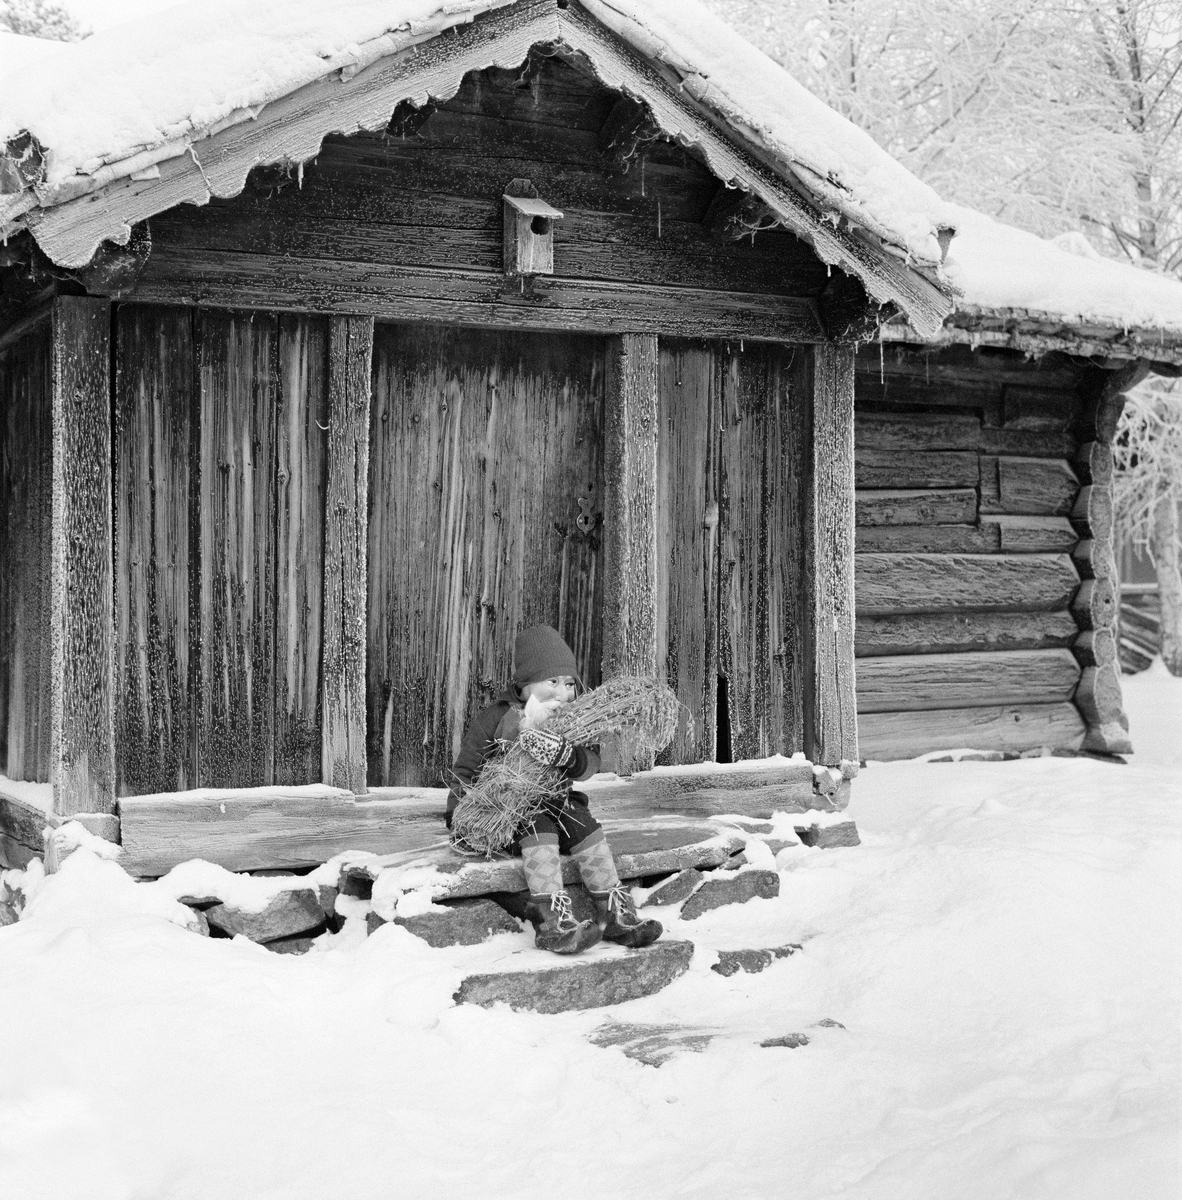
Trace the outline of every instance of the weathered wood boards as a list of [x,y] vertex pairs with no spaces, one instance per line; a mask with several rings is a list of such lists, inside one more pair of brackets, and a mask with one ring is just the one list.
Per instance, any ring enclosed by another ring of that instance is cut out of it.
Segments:
[[[622,675],[656,676],[658,669],[657,620],[657,558],[661,548],[657,538],[658,354],[656,337],[630,334],[607,341],[604,409],[603,552],[604,591],[602,673],[605,678]],[[606,768],[625,775],[652,767],[653,756],[620,737],[607,748]]]
[[0,456],[0,499],[4,504],[0,523],[0,759],[9,778],[49,782],[51,765],[51,532],[53,512],[52,465],[52,326],[48,313],[42,321],[0,351],[0,398],[5,452]]
[[686,709],[677,737],[660,761],[673,763],[756,758],[803,750],[806,672],[805,515],[811,464],[810,376],[807,353],[762,345],[725,346],[661,339],[660,352],[657,494],[658,662]]
[[333,317],[329,326],[328,367],[329,422],[324,527],[324,593],[322,782],[360,794],[366,788],[366,635],[369,434],[370,426],[370,386],[374,322],[370,317]]
[[1065,701],[1059,703],[958,708],[949,710],[903,711],[865,714],[859,721],[860,748],[865,760],[886,760],[907,758],[935,750],[967,748],[1016,752],[1044,747],[1079,748],[1085,732],[1084,721],[1075,705]]
[[123,304],[118,310],[115,394],[115,548],[116,732],[118,788],[121,795],[208,786],[238,787],[315,782],[320,778],[321,558],[324,537],[327,401],[327,323],[319,319],[228,313],[193,313]]
[[1079,577],[1068,555],[954,555],[920,554],[897,555],[876,553],[858,555],[856,565],[858,608],[865,615],[885,615],[894,613],[969,610],[1049,611],[1067,607],[1079,586]]
[[558,628],[574,651],[587,686],[598,684],[602,629],[604,347],[599,339],[486,332],[457,328],[379,325],[375,333],[374,386],[370,425],[367,694],[370,783],[414,785],[445,782],[466,726],[478,707],[493,700],[511,679],[513,643],[518,629],[543,621]]
[[[1072,699],[1092,723],[1102,698],[1112,705],[1113,685],[1101,679],[1116,656],[1110,629],[1117,597],[1111,581],[1111,457],[1107,446],[1093,440],[1100,425],[1110,437],[1113,419],[1092,417],[1093,397],[1113,391],[1104,372],[1051,356],[1029,362],[1020,355],[961,349],[868,351],[859,359],[857,435],[860,490],[857,497],[857,639],[860,727],[879,755],[967,745],[1009,749],[1035,748],[1037,735],[1053,746],[1078,744],[1079,730],[1055,703]],[[952,487],[955,470],[969,471],[969,458],[978,465],[976,487]],[[1001,704],[1038,708],[1020,719],[998,715]],[[973,710],[981,719],[949,715]]]
[[1080,667],[1071,651],[1063,649],[973,653],[902,655],[860,658],[857,662],[857,700],[859,713],[960,708],[1002,704],[1041,703],[1070,700],[1080,677]]
[[447,845],[440,794],[413,795],[404,800],[356,801],[344,790],[313,795],[276,789],[264,795],[217,793],[211,795],[123,797],[119,803],[122,845],[121,864],[133,875],[156,876],[191,858],[202,858],[236,871],[316,865],[350,848],[384,854]]
[[854,532],[853,489],[850,474],[853,458],[854,419],[853,350],[843,346],[825,345],[814,349],[813,394],[812,494],[810,498],[809,562],[812,574],[811,630],[812,708],[806,734],[814,762],[831,765],[858,758],[853,661],[854,625]]
[[[759,233],[758,244],[714,236],[699,223],[720,184],[696,154],[662,137],[644,141],[626,171],[615,172],[600,145],[602,129],[620,95],[556,57],[531,64],[529,89],[520,87],[518,69],[470,75],[453,98],[437,105],[408,138],[378,133],[328,138],[298,187],[273,193],[251,191],[200,210],[186,206],[153,219],[154,250],[138,293],[143,299],[326,312],[369,312],[383,320],[457,321],[502,328],[812,341],[825,337],[813,298],[826,288],[826,271],[805,244],[782,230]],[[567,215],[554,232],[554,276],[507,284],[503,269],[502,192],[513,176],[526,178]],[[260,120],[232,134],[239,139],[289,138],[268,109]],[[518,5],[517,26],[528,19]]]
[[54,786],[54,806],[58,815],[112,811],[115,794],[112,627],[112,549],[110,384],[111,366],[109,301],[94,298],[62,297],[54,300],[52,394],[53,455],[52,549],[50,583],[52,614],[51,754],[50,776]]

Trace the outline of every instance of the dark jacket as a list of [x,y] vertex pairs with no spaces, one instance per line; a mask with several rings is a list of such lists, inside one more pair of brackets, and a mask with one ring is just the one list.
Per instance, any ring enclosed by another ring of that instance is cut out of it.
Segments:
[[[496,751],[499,740],[514,741],[519,731],[519,722],[524,710],[522,702],[513,689],[509,688],[493,703],[480,711],[466,730],[460,751],[454,764],[446,811],[446,822],[450,829],[454,810],[464,790],[475,782],[488,758]],[[568,787],[572,781],[585,779],[596,773],[600,767],[599,755],[594,747],[576,746],[574,760],[561,773]]]

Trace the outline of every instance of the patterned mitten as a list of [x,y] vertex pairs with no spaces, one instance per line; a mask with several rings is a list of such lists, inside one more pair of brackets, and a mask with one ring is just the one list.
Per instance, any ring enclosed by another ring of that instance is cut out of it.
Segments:
[[518,743],[535,762],[544,767],[565,768],[575,759],[575,747],[560,735],[537,729],[526,729],[521,732],[518,738]]

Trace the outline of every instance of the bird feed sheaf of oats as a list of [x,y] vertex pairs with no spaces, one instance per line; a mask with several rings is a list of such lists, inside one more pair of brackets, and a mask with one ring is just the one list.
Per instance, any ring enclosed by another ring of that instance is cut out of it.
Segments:
[[[556,770],[539,765],[515,742],[508,744],[485,764],[474,784],[466,790],[453,813],[452,838],[458,849],[477,854],[490,854],[509,846],[521,825],[536,816],[551,802],[561,798],[567,789]],[[597,745],[607,736],[626,733],[644,750],[654,754],[669,744],[676,733],[681,705],[668,685],[652,677],[623,676],[612,679],[558,710],[544,725],[545,730],[559,734],[576,745]]]

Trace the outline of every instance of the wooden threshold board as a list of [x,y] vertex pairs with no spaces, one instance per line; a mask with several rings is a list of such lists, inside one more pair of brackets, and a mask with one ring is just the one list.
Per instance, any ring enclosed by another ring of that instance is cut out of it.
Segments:
[[[340,789],[271,789],[178,793],[120,799],[123,868],[137,877],[156,877],[188,859],[201,858],[236,871],[316,865],[346,851],[365,851],[385,855],[446,846],[448,836],[443,821],[447,792],[443,788],[383,789],[357,798]],[[801,812],[814,807],[830,808],[832,803],[815,793],[811,763],[787,761],[781,764],[708,764],[700,770],[679,768],[640,773],[627,779],[597,778],[577,785],[589,798],[594,814],[605,819],[634,819],[665,813],[700,819],[725,814],[765,817],[776,810]]]

